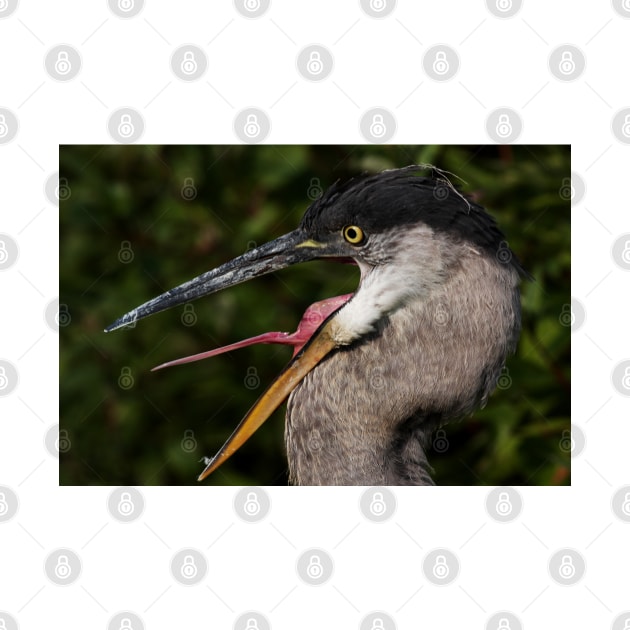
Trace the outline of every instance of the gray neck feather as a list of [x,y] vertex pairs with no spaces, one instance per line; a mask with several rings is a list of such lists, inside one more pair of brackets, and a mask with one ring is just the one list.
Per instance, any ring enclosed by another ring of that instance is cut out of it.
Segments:
[[433,485],[425,449],[434,428],[451,420],[463,417],[484,404],[495,386],[507,355],[514,349],[520,330],[520,308],[517,271],[509,264],[504,264],[465,245],[449,243],[449,268],[444,280],[426,295],[409,301],[377,321],[376,330],[345,348],[338,349],[321,362],[293,392],[289,399],[285,434],[291,483],[302,485]]

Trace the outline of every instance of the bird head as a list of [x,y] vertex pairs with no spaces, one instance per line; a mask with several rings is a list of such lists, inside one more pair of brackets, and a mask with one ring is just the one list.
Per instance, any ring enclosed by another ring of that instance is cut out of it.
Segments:
[[[417,172],[427,166],[414,166],[360,176],[343,183],[337,182],[309,206],[296,230],[250,251],[167,292],[130,311],[105,329],[109,332],[148,316],[298,263],[324,259],[357,264],[362,274],[357,292],[318,303],[308,310],[294,336],[281,337],[287,333],[269,333],[226,348],[241,347],[255,342],[290,343],[297,347],[293,359],[253,406],[214,458],[208,461],[200,480],[215,470],[243,444],[282,403],[309,372],[331,352],[359,341],[377,330],[379,322],[411,301],[426,299],[441,286],[461,261],[463,251],[489,256],[523,273],[494,220],[485,210],[462,195],[441,171],[430,166],[431,177],[420,177]],[[225,350],[221,349],[166,364],[170,365],[211,356]]]

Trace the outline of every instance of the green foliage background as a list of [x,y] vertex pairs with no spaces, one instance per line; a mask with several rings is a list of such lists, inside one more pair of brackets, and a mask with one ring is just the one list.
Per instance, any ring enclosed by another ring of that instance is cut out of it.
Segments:
[[[570,483],[570,457],[566,447],[570,417],[570,146],[63,146],[60,151],[60,176],[70,196],[60,203],[60,302],[71,322],[60,329],[60,425],[72,447],[60,459],[60,484],[193,484],[202,467],[200,456],[214,454],[260,394],[290,359],[290,348],[269,345],[253,347],[202,362],[151,373],[154,365],[271,330],[293,331],[305,308],[314,301],[356,289],[359,271],[350,266],[318,261],[267,276],[182,307],[139,321],[136,327],[103,334],[104,327],[135,306],[262,243],[294,229],[312,197],[341,177],[416,163],[432,163],[464,179],[460,186],[495,215],[510,245],[535,280],[522,285],[523,333],[517,354],[510,359],[503,383],[483,409],[464,421],[446,426],[435,442],[429,455],[438,485],[542,485]],[[283,406],[234,457],[208,479],[209,484],[273,485],[286,483]],[[260,379],[254,390],[244,386],[247,376]],[[181,192],[190,183],[197,192],[193,200]],[[192,451],[182,448],[184,438],[193,438],[195,447]]]

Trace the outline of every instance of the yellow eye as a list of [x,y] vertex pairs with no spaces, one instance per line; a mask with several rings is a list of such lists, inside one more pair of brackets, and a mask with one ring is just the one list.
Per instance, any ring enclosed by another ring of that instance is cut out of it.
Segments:
[[359,245],[365,240],[365,236],[363,231],[360,227],[351,225],[343,228],[343,236],[346,241],[351,244],[355,245]]

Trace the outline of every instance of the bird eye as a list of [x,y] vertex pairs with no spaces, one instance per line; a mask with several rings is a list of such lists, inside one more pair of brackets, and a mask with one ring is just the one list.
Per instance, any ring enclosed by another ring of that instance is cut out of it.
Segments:
[[351,244],[355,245],[359,245],[365,240],[365,236],[363,231],[360,227],[356,226],[347,226],[343,228],[343,236],[346,241]]

